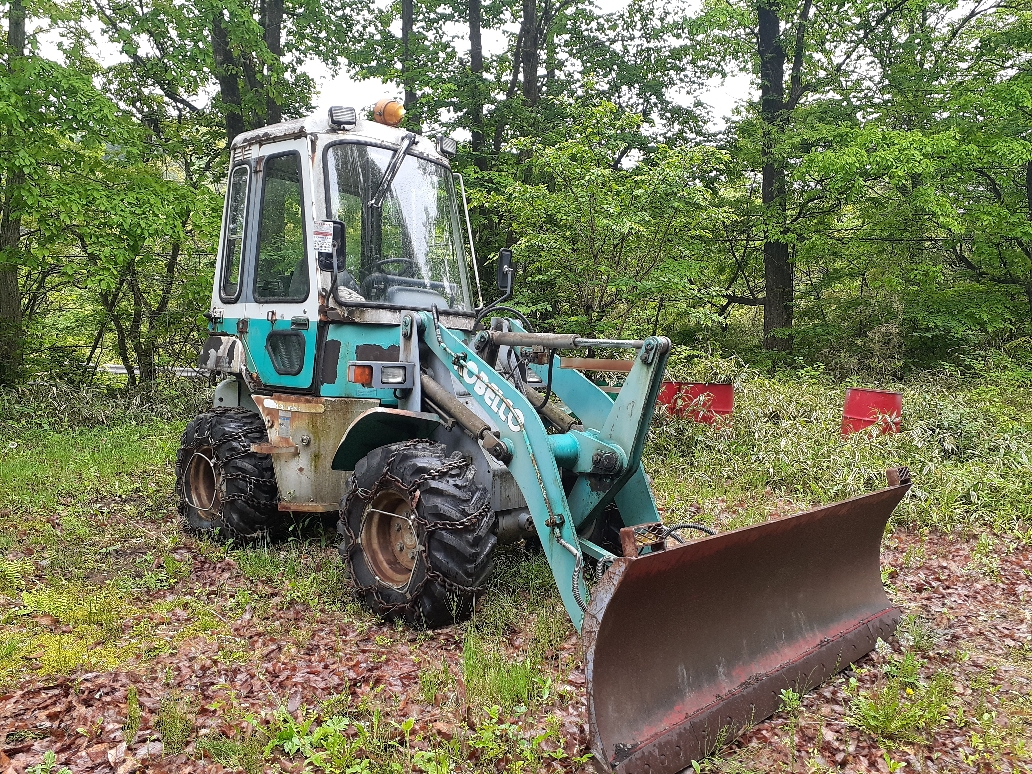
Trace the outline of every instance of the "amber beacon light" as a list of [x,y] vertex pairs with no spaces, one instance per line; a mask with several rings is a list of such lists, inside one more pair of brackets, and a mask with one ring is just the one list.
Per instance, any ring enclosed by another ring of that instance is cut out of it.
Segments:
[[373,111],[373,120],[379,123],[391,126],[396,126],[400,124],[405,115],[405,109],[401,102],[393,99],[382,99],[375,104]]

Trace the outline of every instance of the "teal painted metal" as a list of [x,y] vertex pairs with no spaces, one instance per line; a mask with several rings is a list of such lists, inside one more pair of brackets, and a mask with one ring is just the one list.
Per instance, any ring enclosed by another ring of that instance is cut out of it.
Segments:
[[571,433],[547,435],[548,446],[554,457],[558,466],[569,469],[573,469],[577,465],[580,454],[580,446],[575,436]]
[[584,432],[571,430],[566,433],[548,435],[548,442],[559,466],[577,473],[591,473],[594,469],[594,457],[598,453],[615,455],[622,470],[627,461],[626,453],[620,446],[600,440],[592,429]]
[[[597,440],[621,448],[626,455],[626,464],[621,475],[609,482],[581,475],[567,498],[577,527],[588,526],[615,498],[626,526],[659,521],[654,499],[651,495],[641,462],[645,439],[662,380],[671,342],[664,337],[650,337],[645,343],[615,401],[581,373],[554,365],[552,375],[552,391],[572,410],[585,426],[593,428],[592,434]],[[533,369],[542,380],[547,378],[547,365],[532,365]],[[632,482],[635,495],[630,496],[622,491]],[[520,329],[519,324],[512,322],[513,329]]]
[[660,515],[643,466],[639,463],[635,472],[615,495],[615,502],[619,510],[625,526],[632,526],[661,521]]
[[[583,577],[584,554],[610,562],[616,557],[595,544],[577,537],[576,526],[587,522],[615,497],[629,512],[629,523],[659,519],[641,464],[642,448],[670,346],[668,338],[648,338],[643,353],[627,378],[631,386],[621,391],[622,398],[613,403],[599,388],[578,374],[579,380],[564,377],[562,392],[553,381],[553,391],[567,404],[587,412],[579,417],[594,429],[549,436],[540,417],[525,396],[484,362],[452,332],[436,325],[431,314],[422,313],[424,342],[488,413],[494,416],[499,435],[514,454],[508,467],[522,491],[568,614],[578,630],[582,627],[588,592]],[[574,491],[581,487],[594,495],[573,501],[567,498],[557,464],[580,472]],[[610,476],[590,475],[596,453],[611,454],[619,473]],[[574,373],[554,368],[553,375]],[[629,485],[630,489],[624,497],[621,490]]]
[[[250,318],[248,322],[246,333],[241,337],[244,342],[248,368],[253,373],[257,374],[263,385],[271,387],[285,387],[293,389],[306,389],[311,387],[313,382],[316,347],[316,325],[312,322],[307,330],[296,331],[304,337],[305,346],[302,369],[298,375],[281,374],[276,371],[266,347],[267,335],[273,331],[291,332],[291,323],[289,319],[278,319],[271,321],[266,318]],[[227,319],[223,323],[224,329],[231,331],[236,335],[236,321]]]
[[579,538],[579,544],[583,553],[595,559],[609,563],[613,562],[618,557],[610,552],[587,539],[583,538]]
[[364,413],[348,428],[338,447],[331,465],[332,469],[349,471],[353,470],[358,461],[367,454],[380,446],[418,438],[428,438],[442,424],[437,414],[409,412],[386,408],[375,408]]
[[541,420],[524,395],[502,378],[448,329],[436,327],[432,315],[422,312],[423,338],[426,344],[449,370],[468,387],[471,394],[483,408],[495,417],[501,438],[512,445],[513,458],[508,467],[526,499],[546,556],[567,611],[575,627],[581,631],[588,590],[583,578],[583,558],[555,459],[550,450],[547,432]]
[[378,359],[371,357],[357,357],[356,348],[363,345],[378,347],[388,350],[399,345],[400,329],[398,325],[385,325],[366,323],[328,323],[326,342],[340,341],[340,349],[336,381],[329,384],[321,384],[320,394],[325,397],[349,397],[380,400],[383,405],[396,406],[398,402],[392,390],[377,390],[347,381],[348,363],[354,360],[365,360]]

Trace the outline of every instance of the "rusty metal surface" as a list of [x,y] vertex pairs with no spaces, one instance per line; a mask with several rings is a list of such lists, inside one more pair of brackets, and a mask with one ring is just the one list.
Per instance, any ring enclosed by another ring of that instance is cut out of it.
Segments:
[[268,429],[269,443],[259,444],[257,451],[271,454],[279,492],[280,510],[318,512],[333,510],[341,494],[344,472],[332,469],[332,462],[338,445],[346,430],[358,415],[378,405],[378,401],[344,398],[328,398],[275,394],[270,396],[258,396],[256,402]]
[[782,688],[804,693],[871,650],[878,637],[887,638],[900,617],[882,587],[879,562],[881,538],[888,518],[910,487],[905,474],[901,484],[861,497],[633,559],[619,558],[594,591],[584,627],[590,732],[596,757],[618,772],[660,774],[680,772],[747,728],[777,711]]

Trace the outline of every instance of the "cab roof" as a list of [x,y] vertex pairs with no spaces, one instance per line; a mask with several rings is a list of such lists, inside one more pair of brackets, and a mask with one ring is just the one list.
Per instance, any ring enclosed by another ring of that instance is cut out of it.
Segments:
[[[271,125],[239,134],[234,139],[231,146],[234,151],[248,146],[270,144],[278,141],[300,137],[323,137],[327,139],[341,137],[365,140],[375,144],[385,144],[396,147],[409,130],[401,127],[393,127],[359,117],[355,128],[347,130],[332,126],[329,122],[327,113],[321,111],[304,118],[291,120]],[[416,134],[417,141],[414,147],[421,155],[428,156],[447,165],[449,160],[440,153],[435,142],[430,138]]]

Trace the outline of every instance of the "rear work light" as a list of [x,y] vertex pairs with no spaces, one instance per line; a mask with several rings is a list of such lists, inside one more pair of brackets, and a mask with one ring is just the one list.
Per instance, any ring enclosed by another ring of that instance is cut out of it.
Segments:
[[389,361],[351,361],[348,366],[348,381],[375,389],[410,389],[414,387],[414,367],[412,363]]

